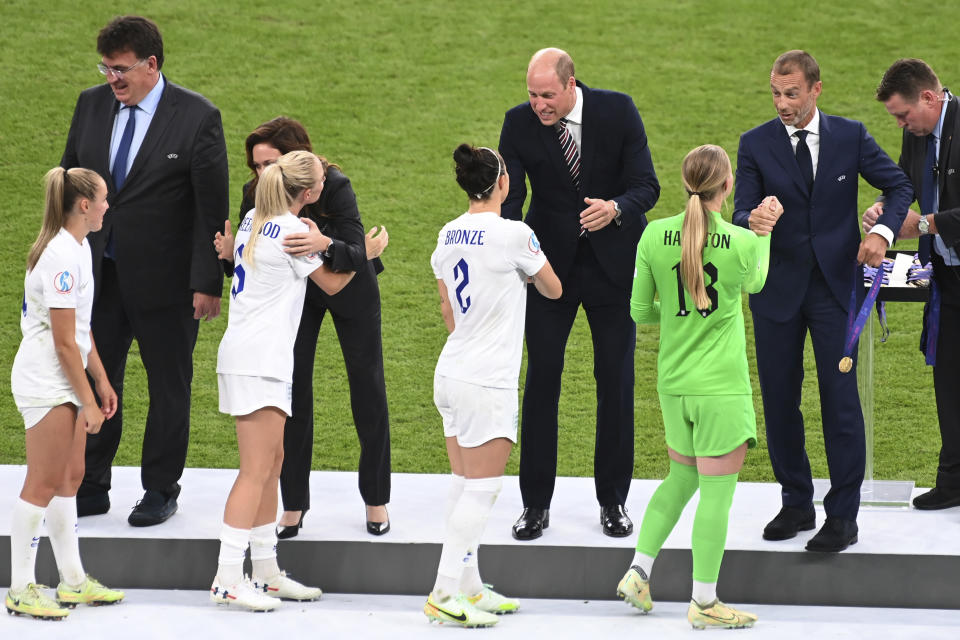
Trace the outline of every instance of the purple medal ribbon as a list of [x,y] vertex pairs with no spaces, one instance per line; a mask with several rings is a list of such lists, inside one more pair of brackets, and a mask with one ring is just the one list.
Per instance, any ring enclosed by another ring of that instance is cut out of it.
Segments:
[[842,373],[848,373],[852,368],[853,362],[852,358],[853,350],[864,327],[869,318],[873,306],[878,296],[879,290],[884,278],[882,270],[878,270],[874,276],[872,284],[861,307],[856,311],[857,306],[856,301],[859,281],[855,279],[855,284],[851,294],[848,316],[848,321],[843,354],[838,367]]

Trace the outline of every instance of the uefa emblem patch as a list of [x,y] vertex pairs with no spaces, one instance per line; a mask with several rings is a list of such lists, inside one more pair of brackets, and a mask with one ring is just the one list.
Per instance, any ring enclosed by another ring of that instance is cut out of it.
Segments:
[[539,254],[541,250],[540,244],[534,232],[531,232],[528,242],[528,247],[531,252],[535,254]]
[[68,271],[62,271],[54,276],[54,287],[57,292],[61,294],[66,294],[71,292],[74,286],[74,276]]

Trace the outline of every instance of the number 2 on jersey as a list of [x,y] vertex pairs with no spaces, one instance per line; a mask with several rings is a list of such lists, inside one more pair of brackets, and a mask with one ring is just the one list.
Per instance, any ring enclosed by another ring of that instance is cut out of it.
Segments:
[[[712,279],[709,284],[705,284],[706,291],[711,303],[709,309],[697,310],[700,315],[705,318],[718,308],[718,293],[714,285],[718,282],[718,272],[716,267],[711,261],[703,265],[703,272]],[[676,272],[678,293],[678,303],[679,309],[676,315],[683,318],[691,313],[686,307],[685,294],[685,290],[681,274],[681,265],[678,261],[672,268]]]
[[455,292],[456,300],[460,307],[461,313],[465,314],[471,305],[471,298],[464,295],[464,290],[469,283],[469,267],[465,260],[461,258],[454,267],[453,272],[455,282],[458,282]]

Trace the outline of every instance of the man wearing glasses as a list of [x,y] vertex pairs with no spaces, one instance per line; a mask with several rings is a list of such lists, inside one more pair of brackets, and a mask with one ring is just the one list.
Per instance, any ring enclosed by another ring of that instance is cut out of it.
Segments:
[[220,113],[206,98],[169,82],[161,72],[164,60],[162,37],[156,25],[144,17],[126,16],[113,19],[98,35],[99,69],[107,83],[84,90],[77,101],[61,164],[65,168],[82,166],[97,171],[108,183],[110,208],[101,230],[90,235],[96,291],[91,325],[101,358],[121,401],[117,411],[97,435],[87,436],[86,471],[77,499],[79,516],[108,512],[111,468],[121,437],[124,368],[132,339],[136,339],[148,380],[149,405],[143,441],[141,477],[145,493],[128,518],[132,526],[147,526],[162,523],[176,511],[188,444],[193,351],[201,318],[212,319],[219,315],[223,273],[211,241],[228,216],[228,167]]

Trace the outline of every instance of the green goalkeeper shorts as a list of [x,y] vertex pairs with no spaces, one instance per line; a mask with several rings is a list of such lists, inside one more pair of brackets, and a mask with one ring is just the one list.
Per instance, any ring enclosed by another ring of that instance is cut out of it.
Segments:
[[756,419],[751,395],[709,395],[703,396],[689,395],[681,396],[660,394],[659,397],[665,429],[666,444],[679,454],[690,457],[709,457],[727,454],[747,441],[749,449],[756,446]]

